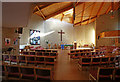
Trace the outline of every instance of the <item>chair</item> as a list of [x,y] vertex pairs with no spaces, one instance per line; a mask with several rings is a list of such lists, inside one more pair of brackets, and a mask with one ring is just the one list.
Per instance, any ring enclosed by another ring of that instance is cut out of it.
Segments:
[[85,66],[90,66],[91,64],[91,58],[89,57],[82,57],[78,63],[80,66],[80,67]]
[[112,80],[113,78],[113,74],[114,68],[113,67],[109,68],[111,67],[102,67],[98,69],[97,80]]
[[76,50],[76,53],[80,52],[78,51],[80,50]]
[[83,52],[81,52],[81,57],[84,57],[85,55],[85,53]]
[[115,80],[120,80],[120,68],[116,68],[115,70],[114,79]]
[[18,55],[10,55],[10,62],[13,64],[17,64],[18,63],[17,56]]
[[86,52],[86,56],[90,57],[90,52]]
[[109,59],[109,64],[115,64],[115,57],[114,56],[110,56]]
[[23,51],[23,55],[29,55],[29,52],[27,51]]
[[50,55],[51,56],[57,57],[57,54],[59,54],[55,52],[51,52]]
[[99,53],[100,54],[102,54],[101,50]]
[[49,57],[51,58],[47,57],[45,58],[46,64],[55,64],[55,60],[54,59],[56,58],[52,57]]
[[35,52],[30,52],[29,56],[30,55],[35,55]]
[[95,52],[95,56],[98,56],[99,54],[99,52]]
[[42,53],[45,55],[43,56],[49,56],[49,52]]
[[35,61],[35,56],[29,56],[31,55],[27,56],[26,55],[27,60],[27,64],[35,64],[36,60]]
[[75,59],[79,58],[78,55],[79,57],[78,53],[75,53],[74,56]]
[[46,50],[46,52],[51,52],[51,50]]
[[53,78],[52,77],[52,73],[51,68],[45,68],[35,67],[35,71],[36,75],[35,78],[36,80],[40,79],[44,80],[42,79],[46,80],[44,79],[48,80],[52,80]]
[[81,52],[77,53],[78,57],[77,55],[78,58],[82,57],[81,54]]
[[20,66],[20,78],[27,79],[35,79],[34,68],[35,67],[25,66]]
[[99,64],[104,65],[108,65],[109,61],[109,57],[102,57],[101,59],[101,63]]
[[36,54],[42,56],[42,52],[36,52]]
[[115,59],[115,64],[118,65],[119,65],[120,57],[120,56],[116,56]]
[[73,50],[71,51],[69,52],[71,53],[75,53],[75,51]]
[[45,50],[40,50],[40,52],[45,52]]
[[100,57],[93,57],[92,60],[92,65],[99,65],[100,63]]
[[113,80],[113,78],[114,68],[112,67],[100,67],[97,69],[91,70],[89,76],[90,80],[94,80],[98,82],[100,81],[103,82],[101,81],[106,81],[107,82],[107,80]]
[[51,51],[57,53],[59,51],[55,50],[53,50]]
[[91,56],[95,56],[95,52],[91,52]]
[[26,60],[26,56],[24,55],[19,55],[18,57],[18,61],[19,65],[21,63],[27,63]]
[[40,56],[36,56],[36,64],[44,64],[45,62],[45,58]]
[[69,53],[71,59],[72,57],[73,59],[73,57],[75,53]]
[[5,65],[6,67],[6,73],[7,77],[15,77],[19,78],[20,76],[20,70],[18,65]]

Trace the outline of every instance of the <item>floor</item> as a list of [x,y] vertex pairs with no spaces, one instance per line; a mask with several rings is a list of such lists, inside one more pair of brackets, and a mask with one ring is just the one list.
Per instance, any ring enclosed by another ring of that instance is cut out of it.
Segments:
[[77,61],[79,60],[73,59],[75,60],[70,59],[69,55],[68,54],[69,50],[59,50],[59,54],[57,60],[57,64],[55,65],[54,80],[89,80],[89,73],[86,71],[79,70],[78,68]]

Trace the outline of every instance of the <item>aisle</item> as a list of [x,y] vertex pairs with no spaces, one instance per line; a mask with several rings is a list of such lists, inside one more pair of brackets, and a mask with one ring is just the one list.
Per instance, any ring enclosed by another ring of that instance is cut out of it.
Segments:
[[70,59],[67,53],[68,53],[68,50],[59,50],[59,56],[58,54],[57,64],[55,66],[54,80],[88,80],[89,74],[88,72],[84,71],[82,71],[78,70],[77,61],[74,60],[70,60]]

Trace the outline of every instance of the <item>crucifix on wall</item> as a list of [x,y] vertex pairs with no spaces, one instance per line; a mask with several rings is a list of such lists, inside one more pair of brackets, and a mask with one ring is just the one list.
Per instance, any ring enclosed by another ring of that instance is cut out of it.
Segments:
[[64,34],[66,33],[61,30],[61,31],[57,33],[60,33],[61,37],[61,42],[62,40],[62,34]]

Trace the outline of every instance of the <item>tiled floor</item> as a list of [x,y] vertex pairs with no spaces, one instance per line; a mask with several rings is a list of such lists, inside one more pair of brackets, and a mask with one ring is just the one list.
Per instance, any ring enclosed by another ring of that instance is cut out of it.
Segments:
[[89,78],[89,73],[86,71],[80,71],[78,68],[77,61],[75,60],[70,60],[70,59],[67,53],[70,51],[66,50],[59,50],[59,53],[56,66],[55,67],[54,80],[88,80],[89,79],[88,76]]

